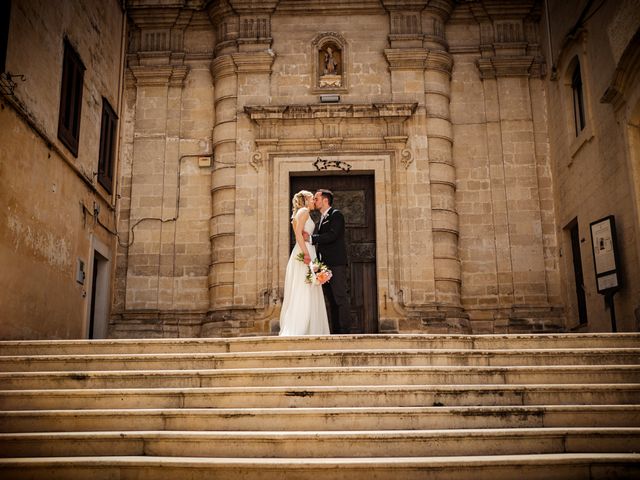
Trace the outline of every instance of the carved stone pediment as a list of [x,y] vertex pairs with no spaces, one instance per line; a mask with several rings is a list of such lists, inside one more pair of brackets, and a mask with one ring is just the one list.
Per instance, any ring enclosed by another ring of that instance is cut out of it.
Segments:
[[406,169],[411,162],[411,155],[405,152],[408,136],[405,130],[405,121],[413,115],[417,108],[417,103],[376,103],[372,104],[325,104],[245,106],[244,110],[257,127],[254,133],[256,149],[249,164],[257,171],[270,152],[291,151],[303,151],[334,152],[338,150],[357,151],[392,150],[398,152],[398,158]]

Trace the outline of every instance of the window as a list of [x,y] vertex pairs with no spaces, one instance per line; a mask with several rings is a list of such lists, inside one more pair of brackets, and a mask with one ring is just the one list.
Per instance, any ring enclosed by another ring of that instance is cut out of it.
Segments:
[[583,88],[581,75],[580,64],[577,63],[573,71],[571,80],[571,84],[573,103],[573,107],[575,130],[576,138],[586,126],[585,117],[585,109],[583,97]]
[[80,126],[83,84],[83,80],[85,68],[79,56],[67,40],[65,38],[60,106],[58,132],[58,137],[65,145],[70,150],[73,155],[77,157],[80,131]]
[[5,72],[6,70],[6,57],[8,45],[9,23],[10,18],[11,2],[10,0],[6,0],[4,1],[0,1],[0,73]]
[[107,100],[103,97],[103,103],[101,127],[99,156],[98,169],[98,182],[110,193],[112,192],[114,167],[114,157],[115,139],[117,123],[117,116]]

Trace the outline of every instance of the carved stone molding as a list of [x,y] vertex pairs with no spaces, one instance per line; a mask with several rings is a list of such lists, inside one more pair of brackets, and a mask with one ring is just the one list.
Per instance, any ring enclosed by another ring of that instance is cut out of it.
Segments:
[[214,59],[211,64],[211,73],[214,79],[215,80],[226,76],[235,75],[235,64],[231,55],[224,55]]
[[365,14],[380,14],[385,12],[385,11],[379,0],[353,0],[349,1],[341,0],[307,0],[303,1],[297,0],[279,0],[276,10],[277,14],[300,15],[325,15],[338,16]]
[[251,159],[250,159],[249,163],[254,169],[257,173],[263,162],[263,154],[261,151],[257,151],[251,155]]
[[409,118],[415,111],[418,103],[377,103],[366,105],[332,104],[322,105],[292,105],[270,106],[245,106],[244,110],[249,115],[251,119],[258,122],[265,119],[282,120],[316,119],[325,118],[374,118],[397,117]]
[[523,76],[535,78],[543,76],[545,72],[543,60],[539,57],[530,56],[508,57],[497,57],[483,58],[477,60],[477,65],[482,79],[490,79],[498,77],[506,77]]
[[622,55],[610,81],[609,85],[600,100],[601,103],[611,103],[616,110],[620,108],[624,103],[625,97],[634,84],[640,70],[640,32],[637,32],[629,43]]
[[[249,162],[256,171],[261,167],[263,159],[273,152],[284,152],[295,151],[302,152],[369,151],[392,150],[397,152],[406,169],[411,162],[411,152],[400,153],[405,149],[408,137],[405,131],[405,121],[415,113],[418,103],[379,103],[363,105],[335,104],[245,106],[244,110],[257,127],[255,131],[256,152],[252,154]],[[358,126],[362,124],[362,119],[367,119],[368,128],[362,131],[365,136],[345,136],[344,132],[349,132],[349,121]],[[309,136],[299,137],[290,137],[300,123],[311,126],[307,130]]]
[[311,164],[319,171],[323,171],[331,169],[339,169],[348,173],[352,169],[352,165],[346,162],[339,160],[334,160],[322,159],[321,157],[317,157],[317,159]]
[[421,48],[405,48],[401,49],[385,49],[384,53],[391,70],[419,70],[424,68],[425,62],[429,54],[428,50]]
[[400,156],[401,162],[405,168],[406,169],[408,168],[413,161],[413,154],[411,150],[407,149],[402,149],[401,152]]
[[134,79],[136,86],[163,85],[169,85],[175,87],[182,87],[187,74],[190,69],[186,66],[182,65],[174,66],[162,65],[150,66],[145,65],[141,66],[130,66],[129,69]]
[[241,73],[270,73],[275,58],[275,54],[271,54],[265,51],[260,52],[243,52],[235,53],[231,55],[236,68],[236,72]]
[[439,70],[445,73],[450,74],[452,70],[453,62],[452,56],[447,52],[443,50],[431,50],[423,48],[403,48],[401,49],[385,49],[384,53],[391,70],[421,70],[425,69],[432,70]]
[[453,58],[448,52],[444,51],[429,51],[428,57],[425,61],[425,69],[430,70],[439,70],[450,75],[452,71],[453,63]]

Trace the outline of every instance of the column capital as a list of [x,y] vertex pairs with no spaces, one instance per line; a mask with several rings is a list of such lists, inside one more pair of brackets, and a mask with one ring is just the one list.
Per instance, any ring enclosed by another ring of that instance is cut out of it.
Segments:
[[271,69],[276,55],[267,51],[260,52],[241,52],[230,54],[235,65],[236,72],[241,73],[271,73]]
[[395,49],[385,49],[384,53],[391,70],[420,70],[424,69],[425,62],[429,54],[428,50],[421,48],[399,48]]
[[235,64],[231,55],[223,55],[215,58],[211,63],[211,73],[215,81],[220,78],[227,76],[235,75]]
[[169,65],[134,65],[129,67],[129,71],[132,75],[136,86],[147,86],[152,85],[165,86],[165,85],[182,87],[187,74],[189,70],[188,66],[180,65],[175,66]]
[[479,70],[482,79],[490,79],[498,77],[513,77],[522,76],[534,78],[543,76],[545,72],[544,63],[542,57],[528,56],[522,56],[506,57],[494,56],[496,57],[482,58],[477,60],[476,64]]

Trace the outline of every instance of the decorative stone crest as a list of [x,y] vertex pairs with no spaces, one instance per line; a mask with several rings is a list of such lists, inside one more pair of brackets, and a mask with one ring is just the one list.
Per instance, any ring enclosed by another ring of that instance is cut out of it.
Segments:
[[312,165],[319,171],[327,170],[331,168],[340,169],[347,173],[351,170],[352,166],[348,163],[338,160],[328,160],[317,157],[316,161]]

